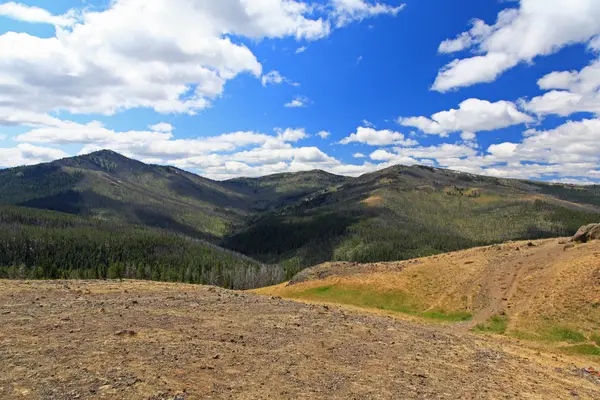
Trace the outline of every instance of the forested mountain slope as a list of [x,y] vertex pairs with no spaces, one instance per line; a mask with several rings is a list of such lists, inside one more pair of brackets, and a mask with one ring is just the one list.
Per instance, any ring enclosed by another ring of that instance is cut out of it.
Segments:
[[243,289],[259,287],[280,282],[287,276],[281,266],[263,264],[247,257],[200,240],[157,229],[74,216],[57,212],[10,206],[0,206],[0,278],[43,279],[65,279],[69,278],[90,279],[122,278],[209,284],[232,288]]
[[600,221],[600,190],[598,186],[582,187],[486,177],[427,167],[407,167],[397,166],[350,180],[337,186],[334,190],[324,191],[254,219],[247,229],[229,238],[227,246],[265,260],[284,260],[299,268],[329,260],[368,262],[400,260],[511,240],[540,238],[572,235],[582,224]]
[[312,177],[310,173],[286,174],[265,179],[216,182],[174,167],[151,165],[127,158],[117,153],[105,150],[82,156],[64,159],[40,165],[15,168],[0,171],[0,203],[10,204],[58,211],[113,221],[119,221],[163,228],[216,242],[225,235],[237,229],[249,214],[257,210],[265,210],[324,188],[337,181],[342,181],[346,178],[331,175]]
[[399,260],[518,239],[530,239],[572,235],[582,224],[600,221],[600,186],[587,187],[487,177],[422,166],[397,166],[354,178],[342,177],[319,171],[280,174],[257,178],[242,178],[218,182],[172,167],[145,164],[106,150],[90,154],[33,166],[14,168],[0,171],[0,203],[60,211],[106,221],[155,227],[206,240],[268,263],[284,263],[289,274],[311,265],[330,260],[370,262]]

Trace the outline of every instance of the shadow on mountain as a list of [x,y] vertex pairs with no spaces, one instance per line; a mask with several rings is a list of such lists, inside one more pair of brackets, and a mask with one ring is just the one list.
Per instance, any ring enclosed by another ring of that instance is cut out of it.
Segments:
[[299,264],[306,266],[332,259],[335,247],[340,239],[346,232],[350,226],[358,222],[360,215],[352,213],[329,213],[320,215],[306,216],[290,216],[270,215],[255,222],[246,230],[226,239],[224,245],[228,248],[257,258],[268,262],[281,260],[303,248],[310,249],[310,251],[302,251],[297,254]]
[[22,206],[61,212],[76,215],[119,221],[163,229],[215,243],[219,240],[215,237],[200,231],[191,226],[179,222],[175,220],[165,212],[156,207],[144,206],[130,204],[106,197],[91,191],[84,191],[80,192],[71,190],[55,195],[36,199],[21,203]]
[[82,173],[68,173],[62,170],[59,166],[52,164],[40,164],[40,165],[21,167],[5,170],[0,170],[0,203],[7,204],[17,204],[35,200],[60,194],[73,189],[84,177]]

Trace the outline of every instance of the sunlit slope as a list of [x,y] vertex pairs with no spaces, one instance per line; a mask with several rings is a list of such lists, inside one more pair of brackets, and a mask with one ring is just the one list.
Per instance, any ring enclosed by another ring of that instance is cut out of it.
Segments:
[[581,225],[600,220],[600,195],[597,187],[579,187],[486,177],[420,166],[408,167],[397,166],[353,179],[255,219],[247,228],[229,239],[228,246],[246,254],[271,262],[284,262],[300,267],[313,265],[327,261],[349,261],[362,262],[395,261],[514,240],[528,240],[572,235]]
[[345,304],[446,321],[471,321],[469,326],[476,330],[502,333],[522,338],[548,342],[569,343],[593,354],[600,353],[600,272],[600,241],[572,246],[559,243],[557,239],[529,242],[516,242],[485,247],[403,262],[367,264],[341,263],[329,263],[306,270],[297,276],[292,283],[258,290],[259,293],[275,295],[294,299]]

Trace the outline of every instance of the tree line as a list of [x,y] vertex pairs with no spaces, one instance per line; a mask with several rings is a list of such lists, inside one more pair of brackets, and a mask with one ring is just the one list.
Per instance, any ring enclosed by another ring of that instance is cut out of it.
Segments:
[[281,266],[264,264],[244,256],[195,239],[151,228],[95,220],[47,211],[0,205],[0,278],[17,279],[141,279],[214,285],[235,289],[247,289],[275,284],[285,280],[285,271]]

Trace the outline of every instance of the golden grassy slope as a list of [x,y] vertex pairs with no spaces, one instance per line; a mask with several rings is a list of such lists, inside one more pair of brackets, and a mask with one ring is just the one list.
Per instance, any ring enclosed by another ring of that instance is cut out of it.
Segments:
[[[448,321],[471,321],[468,326],[481,330],[508,334],[516,337],[570,345],[573,351],[600,356],[600,241],[572,246],[555,239],[530,242],[513,242],[403,262],[368,264],[331,263],[316,267],[304,274],[312,279],[289,286],[285,284],[255,291],[259,293],[303,300],[338,303]],[[328,275],[325,279],[313,278]]]

